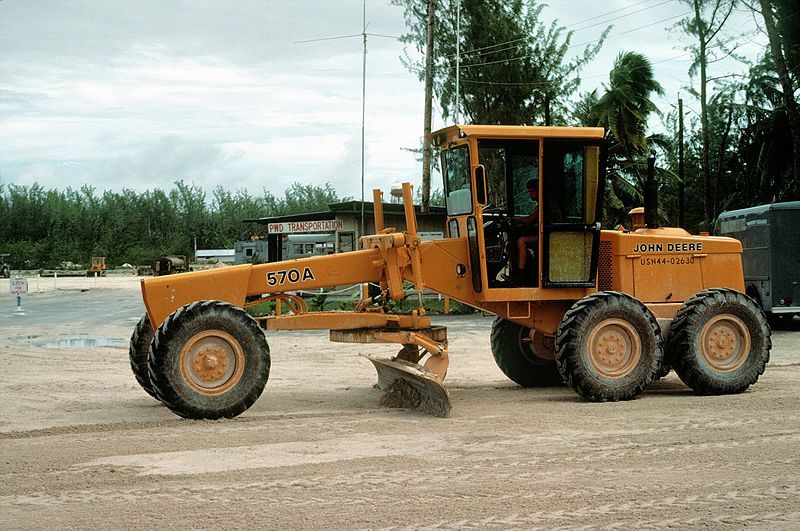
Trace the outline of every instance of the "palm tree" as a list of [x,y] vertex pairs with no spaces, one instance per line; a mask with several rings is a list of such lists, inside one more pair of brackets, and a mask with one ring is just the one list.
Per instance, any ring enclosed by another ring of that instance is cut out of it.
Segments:
[[661,114],[657,107],[649,98],[653,93],[661,95],[664,91],[661,85],[654,79],[652,65],[644,55],[636,52],[622,52],[618,56],[610,73],[609,85],[604,85],[606,92],[597,103],[597,115],[600,123],[608,128],[629,162],[633,163],[635,156],[645,154],[647,147],[646,133],[648,116],[652,111]]
[[652,94],[663,94],[663,87],[654,79],[651,62],[643,55],[636,52],[622,52],[618,56],[610,73],[608,86],[604,84],[605,93],[599,100],[595,92],[586,94],[576,108],[576,117],[587,125],[600,125],[606,127],[608,144],[608,186],[606,190],[606,223],[613,226],[626,218],[628,209],[642,202],[643,179],[648,143],[658,145],[661,139],[647,136],[647,119],[651,112],[662,114],[650,99]]

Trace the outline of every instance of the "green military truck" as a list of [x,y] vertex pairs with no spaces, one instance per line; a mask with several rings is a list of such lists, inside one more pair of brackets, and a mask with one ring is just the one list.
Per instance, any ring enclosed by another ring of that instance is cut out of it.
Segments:
[[734,237],[742,242],[743,250],[742,256],[746,293],[758,302],[774,324],[800,314],[800,201],[770,204],[724,212],[718,217],[717,230],[718,235]]

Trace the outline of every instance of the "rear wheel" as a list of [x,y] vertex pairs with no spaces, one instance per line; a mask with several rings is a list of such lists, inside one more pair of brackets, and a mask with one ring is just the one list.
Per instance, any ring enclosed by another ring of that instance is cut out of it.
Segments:
[[167,318],[157,330],[151,348],[149,360],[150,377],[158,397],[167,407],[180,416],[198,419],[232,418],[244,412],[258,399],[268,379],[270,366],[270,353],[264,334],[254,319],[241,309],[222,301],[200,301],[182,307]]
[[498,317],[492,325],[491,340],[492,353],[498,366],[507,377],[521,386],[526,387],[549,386],[562,384],[562,380],[552,355],[548,356],[546,339],[533,338],[530,329],[509,320]]
[[131,337],[129,348],[129,359],[132,371],[139,385],[152,397],[157,398],[155,391],[150,380],[148,365],[148,361],[150,344],[154,336],[154,331],[150,322],[148,315],[145,313],[136,326]]
[[764,313],[753,299],[737,291],[721,288],[716,288],[699,292],[685,302],[674,318],[667,348],[669,361],[681,379],[697,393],[708,395],[730,394],[742,392],[755,382],[764,371],[769,359],[771,344],[770,330]]
[[632,399],[642,392],[656,377],[662,365],[663,357],[663,347],[660,329],[652,312],[641,302],[625,294],[617,292],[598,292],[578,301],[565,313],[556,335],[556,361],[562,377],[582,397],[591,401],[615,401]]

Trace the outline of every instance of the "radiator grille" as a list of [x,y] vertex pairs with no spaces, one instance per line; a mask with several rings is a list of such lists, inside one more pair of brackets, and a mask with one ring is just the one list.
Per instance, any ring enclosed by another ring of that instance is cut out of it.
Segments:
[[598,268],[598,290],[602,291],[613,290],[612,264],[612,245],[611,241],[601,241],[599,249]]

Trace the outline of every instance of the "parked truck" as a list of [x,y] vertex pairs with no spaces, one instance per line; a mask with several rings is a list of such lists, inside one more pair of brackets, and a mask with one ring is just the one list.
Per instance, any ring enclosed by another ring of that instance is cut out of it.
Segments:
[[153,260],[152,271],[153,276],[158,276],[167,275],[185,272],[189,270],[189,263],[185,255],[166,255]]
[[800,201],[762,205],[749,208],[724,212],[718,217],[717,234],[735,238],[742,242],[743,249],[742,258],[745,286],[745,292],[759,304],[773,323],[778,324],[800,314]]

